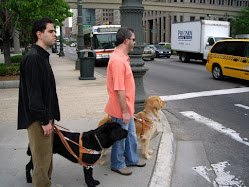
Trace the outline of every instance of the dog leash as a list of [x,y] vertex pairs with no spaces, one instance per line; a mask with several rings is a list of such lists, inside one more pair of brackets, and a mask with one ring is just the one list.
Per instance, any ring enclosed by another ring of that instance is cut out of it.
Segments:
[[[83,153],[90,154],[99,154],[101,155],[103,151],[103,148],[99,141],[99,140],[96,134],[94,134],[96,139],[100,146],[102,150],[100,151],[99,151],[88,149],[82,146],[82,139],[83,133],[80,133],[79,140],[79,144],[76,142],[72,140],[71,140],[63,135],[61,131],[55,126],[57,126],[66,130],[70,131],[71,132],[75,132],[59,125],[55,124],[54,129],[55,131],[59,136],[62,142],[65,147],[69,152],[69,153],[77,159],[79,164],[83,165],[84,167],[88,169],[93,167],[97,162],[98,160],[94,163],[92,164],[87,164],[82,161]],[[79,146],[79,157],[76,155],[69,145],[67,141],[71,141],[70,142],[75,144],[75,145]]]

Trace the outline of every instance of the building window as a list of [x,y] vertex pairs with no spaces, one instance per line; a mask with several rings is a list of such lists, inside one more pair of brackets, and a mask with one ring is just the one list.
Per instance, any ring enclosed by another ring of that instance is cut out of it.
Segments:
[[183,22],[183,16],[180,16],[180,22]]
[[206,18],[204,17],[200,17],[200,20],[204,20]]
[[177,23],[177,16],[174,16],[174,23]]
[[195,21],[195,17],[194,16],[190,16],[190,21]]

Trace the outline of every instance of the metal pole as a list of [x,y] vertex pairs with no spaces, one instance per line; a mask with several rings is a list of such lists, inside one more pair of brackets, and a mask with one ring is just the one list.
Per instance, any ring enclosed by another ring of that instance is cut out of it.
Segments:
[[144,102],[147,98],[148,97],[146,93],[145,92],[143,82],[143,77],[148,69],[144,67],[144,62],[142,59],[142,55],[144,47],[144,35],[142,19],[143,15],[144,8],[142,5],[142,0],[122,0],[122,4],[120,8],[121,18],[121,26],[125,26],[133,28],[135,32],[136,42],[136,43],[135,47],[133,51],[129,53],[131,64],[132,69],[135,81],[136,87],[135,104],[135,108],[136,112],[138,112],[144,109]]
[[[77,44],[77,51],[85,49],[84,48],[84,42],[83,27],[83,23],[82,6],[82,0],[78,0],[78,12],[77,23],[78,27]],[[75,68],[77,70],[81,69],[80,68],[80,61],[78,56],[76,61]]]
[[60,48],[59,57],[64,56],[65,56],[63,49],[63,42],[64,44],[63,39],[62,26],[60,26]]

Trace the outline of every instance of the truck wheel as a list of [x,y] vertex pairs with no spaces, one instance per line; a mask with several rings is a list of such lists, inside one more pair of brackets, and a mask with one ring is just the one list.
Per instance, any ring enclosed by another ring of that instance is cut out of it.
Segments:
[[214,65],[212,71],[213,78],[216,80],[220,80],[224,78],[221,67],[218,65]]
[[183,53],[181,57],[181,61],[184,62],[190,62],[190,59],[188,55],[189,54]]

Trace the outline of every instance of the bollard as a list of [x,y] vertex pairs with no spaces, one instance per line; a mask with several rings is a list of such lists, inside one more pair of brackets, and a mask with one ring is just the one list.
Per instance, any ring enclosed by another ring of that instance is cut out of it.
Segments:
[[80,75],[79,80],[95,80],[96,78],[94,76],[94,68],[96,56],[96,53],[92,50],[81,50],[78,52],[78,56],[80,60]]

